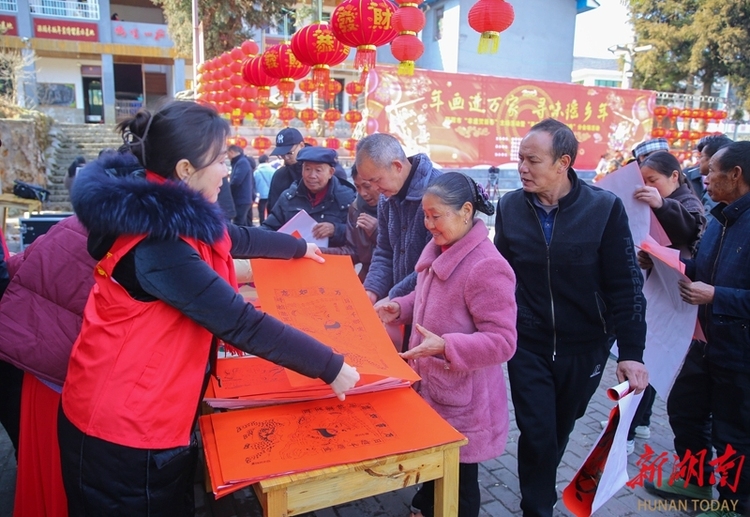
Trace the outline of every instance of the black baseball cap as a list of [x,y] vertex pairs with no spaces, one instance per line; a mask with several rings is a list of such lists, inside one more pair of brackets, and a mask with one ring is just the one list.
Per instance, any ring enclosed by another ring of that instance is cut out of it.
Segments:
[[296,128],[285,128],[278,133],[276,137],[276,146],[272,153],[271,151],[271,156],[281,156],[289,153],[294,146],[304,141],[302,134]]

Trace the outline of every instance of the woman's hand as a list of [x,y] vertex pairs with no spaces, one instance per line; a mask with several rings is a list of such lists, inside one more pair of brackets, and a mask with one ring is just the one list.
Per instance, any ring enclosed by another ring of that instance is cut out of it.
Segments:
[[653,260],[648,253],[640,249],[637,254],[637,260],[640,268],[644,270],[650,270],[653,266]]
[[652,209],[656,209],[660,208],[663,204],[663,199],[656,188],[648,186],[644,186],[637,189],[634,194],[635,199],[642,201],[648,204]]
[[391,323],[400,317],[401,309],[399,304],[391,301],[386,298],[377,303],[374,307],[382,322],[385,324]]
[[317,239],[320,239],[333,237],[335,229],[333,223],[323,222],[325,223],[318,223],[313,227],[312,232],[313,236]]
[[424,338],[421,344],[414,348],[399,354],[404,359],[416,359],[422,357],[426,357],[444,354],[446,341],[443,338],[429,331],[420,325],[418,324],[413,325],[416,329]]
[[329,385],[340,401],[345,400],[345,393],[354,387],[359,380],[360,376],[356,369],[345,362],[344,362],[340,371],[335,380]]
[[319,248],[316,244],[312,243],[307,243],[307,249],[305,254],[303,258],[311,259],[319,263],[324,263],[325,261]]

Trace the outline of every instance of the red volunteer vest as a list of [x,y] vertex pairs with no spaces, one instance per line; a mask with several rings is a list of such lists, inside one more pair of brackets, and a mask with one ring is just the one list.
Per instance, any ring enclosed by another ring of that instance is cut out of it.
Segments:
[[[162,449],[188,445],[212,343],[212,334],[176,309],[161,301],[143,302],[135,300],[111,276],[115,264],[146,235],[119,237],[111,250],[95,269],[95,283],[85,308],[82,330],[73,347],[62,395],[63,411],[70,421],[85,434],[118,444],[141,449]],[[236,286],[233,263],[229,252],[231,245],[227,232],[214,246],[192,239],[184,238],[217,273],[232,285]]]

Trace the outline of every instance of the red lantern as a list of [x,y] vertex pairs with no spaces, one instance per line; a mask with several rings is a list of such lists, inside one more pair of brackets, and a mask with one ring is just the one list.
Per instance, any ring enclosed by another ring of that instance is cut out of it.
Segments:
[[281,80],[278,87],[285,103],[294,90],[295,85],[294,81],[301,79],[309,73],[310,67],[300,62],[294,54],[289,43],[284,43],[270,46],[262,55],[262,61],[263,67],[267,74]]
[[693,109],[691,114],[691,118],[699,120],[701,120],[705,118],[705,111],[702,109]]
[[716,115],[716,114],[715,110],[711,109],[707,109],[705,112],[705,118],[707,121],[711,121],[715,119]]
[[676,140],[678,136],[678,132],[676,130],[672,129],[667,129],[665,132],[664,137],[671,141],[672,141]]
[[266,124],[271,117],[271,110],[266,106],[258,106],[253,113],[254,118],[257,122],[259,127],[262,129]]
[[305,108],[299,112],[298,117],[305,125],[305,127],[309,129],[312,123],[318,119],[318,113],[315,109],[309,108]]
[[665,106],[656,106],[654,109],[654,114],[657,118],[657,120],[660,124],[662,118],[668,115],[669,111],[669,109]]
[[686,130],[682,130],[684,131],[679,132],[679,138],[683,140],[688,140],[690,135],[690,131]]
[[311,146],[318,146],[318,142],[316,138],[309,136],[308,136],[304,138],[304,142]]
[[357,97],[364,92],[364,86],[362,83],[355,81],[351,81],[346,84],[345,89],[346,93],[350,95],[350,103],[356,103]]
[[226,66],[230,65],[233,60],[234,60],[228,52],[225,52],[219,56],[219,61],[220,61],[222,65]]
[[358,142],[358,140],[353,138],[348,138],[350,139],[345,140],[343,144],[343,147],[352,154],[354,154],[356,150],[356,146]]
[[296,117],[296,111],[292,108],[287,106],[283,106],[278,109],[277,118],[282,121],[284,127],[288,127],[290,121]]
[[424,13],[417,7],[421,0],[413,3],[409,0],[399,0],[400,6],[393,17],[392,24],[394,28],[399,34],[391,43],[391,52],[393,56],[401,62],[398,68],[398,75],[413,75],[415,62],[424,53],[424,46],[417,36],[417,35],[423,28],[425,24],[425,18]]
[[340,142],[338,138],[326,138],[325,143],[325,147],[335,150],[339,149],[340,145]]
[[355,110],[351,110],[346,113],[344,117],[345,121],[350,124],[353,132],[355,125],[363,120],[362,112]]
[[728,115],[727,111],[723,110],[717,110],[715,113],[715,118],[718,120],[722,120],[726,119]]
[[692,109],[688,108],[685,108],[681,110],[680,114],[681,118],[686,119],[687,119],[688,123],[689,123],[692,115]]
[[392,26],[391,21],[396,9],[394,4],[387,0],[343,0],[336,8],[332,14],[330,24],[332,30],[337,39],[346,45],[357,48],[355,59],[355,68],[368,70],[376,65],[376,47],[389,43],[396,37],[397,33]]
[[480,0],[469,10],[468,17],[468,23],[473,29],[481,34],[478,49],[478,53],[495,53],[498,51],[500,39],[500,33],[510,27],[514,20],[514,10],[512,5],[502,0]]
[[336,122],[338,122],[341,118],[341,113],[338,109],[330,108],[324,111],[324,121],[328,123],[330,130],[334,127]]
[[696,141],[700,139],[701,137],[701,132],[697,131],[690,131],[689,134],[688,139],[691,141]]
[[245,149],[247,146],[247,139],[239,135],[238,134],[235,138],[235,145],[239,146],[240,148]]
[[327,84],[324,91],[322,92],[326,100],[333,102],[335,98],[342,90],[342,86],[340,82],[334,79],[330,79]]
[[652,138],[660,138],[665,136],[666,132],[667,131],[663,128],[659,127],[652,129],[651,134]]
[[231,57],[234,61],[240,61],[246,57],[245,53],[243,51],[240,47],[235,47],[229,52]]
[[246,82],[251,85],[257,87],[258,95],[258,99],[264,101],[269,99],[270,95],[270,87],[278,84],[279,80],[268,75],[265,71],[262,65],[262,56],[250,58],[245,61],[242,71],[242,75]]
[[246,57],[249,57],[257,55],[259,51],[258,45],[251,39],[245,41],[241,44],[241,48]]
[[348,57],[350,49],[335,37],[328,23],[316,23],[304,27],[293,35],[291,39],[291,49],[299,61],[305,65],[312,67],[313,73],[312,78],[316,85],[325,85],[330,77],[330,67],[340,64]]
[[252,147],[257,150],[260,155],[264,154],[273,145],[272,141],[268,138],[264,136],[259,136],[254,138],[252,142]]
[[681,111],[679,108],[673,107],[669,109],[668,115],[673,124],[674,122],[675,124],[677,116],[680,116]]
[[305,79],[300,81],[298,86],[300,90],[304,93],[307,99],[316,89],[316,83],[311,79]]

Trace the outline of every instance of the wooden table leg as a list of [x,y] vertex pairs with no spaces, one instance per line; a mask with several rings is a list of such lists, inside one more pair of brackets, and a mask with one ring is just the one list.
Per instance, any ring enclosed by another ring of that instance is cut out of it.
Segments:
[[264,517],[288,517],[288,500],[286,488],[281,487],[276,489],[271,490],[265,494]]
[[458,488],[459,466],[459,447],[452,447],[443,451],[444,458],[443,477],[435,480],[435,508],[434,517],[454,517],[458,515]]

